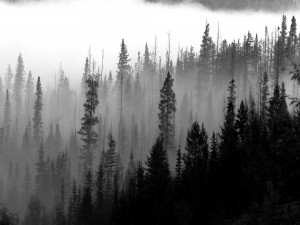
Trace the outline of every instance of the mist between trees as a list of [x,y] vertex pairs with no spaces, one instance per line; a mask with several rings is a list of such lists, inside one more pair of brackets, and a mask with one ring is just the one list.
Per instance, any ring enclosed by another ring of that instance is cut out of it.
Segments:
[[70,90],[68,77],[61,66],[54,86],[42,87],[42,80],[31,73],[25,74],[25,65],[22,55],[18,56],[15,71],[10,65],[0,83],[1,123],[0,138],[0,201],[4,203],[0,211],[0,224],[7,224],[151,224],[296,224],[300,215],[299,200],[300,106],[298,98],[300,46],[300,36],[297,32],[296,18],[291,18],[291,27],[287,28],[287,19],[284,15],[278,29],[270,32],[266,26],[264,38],[248,32],[243,39],[229,42],[218,37],[214,43],[210,34],[210,25],[206,24],[199,52],[194,52],[193,47],[179,49],[177,59],[171,60],[170,35],[165,57],[157,55],[155,42],[152,52],[147,44],[136,62],[131,62],[125,41],[121,41],[117,73],[103,74],[103,61],[97,64],[90,53],[83,64],[81,90]]

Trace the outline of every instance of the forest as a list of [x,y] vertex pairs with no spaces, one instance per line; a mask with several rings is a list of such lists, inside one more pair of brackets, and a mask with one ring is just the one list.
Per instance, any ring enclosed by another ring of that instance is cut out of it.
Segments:
[[104,59],[96,62],[90,49],[82,66],[81,90],[71,89],[68,75],[60,64],[54,86],[44,83],[41,77],[25,71],[26,60],[21,53],[17,56],[16,66],[8,65],[0,81],[0,225],[37,225],[158,224],[235,224],[299,224],[300,214],[300,105],[298,89],[300,82],[300,35],[297,31],[296,17],[292,17],[289,24],[287,17],[283,14],[281,23],[274,31],[265,26],[265,35],[261,37],[249,31],[242,39],[228,41],[217,36],[216,41],[211,35],[209,22],[205,25],[199,52],[195,52],[193,46],[178,48],[176,60],[172,60],[171,38],[169,33],[165,56],[158,55],[156,40],[151,47],[147,42],[134,63],[131,59],[125,40],[121,40],[117,69],[107,74],[103,73]]

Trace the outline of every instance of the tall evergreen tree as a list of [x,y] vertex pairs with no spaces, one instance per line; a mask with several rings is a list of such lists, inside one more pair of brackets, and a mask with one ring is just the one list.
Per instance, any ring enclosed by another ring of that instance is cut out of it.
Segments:
[[50,197],[48,194],[49,188],[48,184],[49,184],[48,170],[47,161],[45,160],[45,156],[43,143],[41,143],[40,146],[38,153],[38,162],[36,163],[36,167],[35,186],[35,191],[36,195],[42,203],[47,203],[47,199],[51,198]]
[[117,83],[119,91],[120,99],[120,118],[123,112],[123,95],[124,83],[130,72],[130,65],[128,64],[130,60],[126,44],[124,43],[124,39],[122,39],[121,48],[119,55],[118,69],[117,74]]
[[56,126],[54,138],[54,144],[55,152],[60,152],[63,146],[62,136],[61,133],[59,124],[57,122]]
[[6,93],[6,97],[4,107],[4,122],[3,124],[5,128],[7,133],[9,134],[9,131],[10,127],[9,129],[11,122],[11,106],[9,94],[9,90],[7,89]]
[[164,147],[164,142],[162,137],[158,137],[150,152],[150,156],[147,156],[146,165],[147,166],[146,171],[146,175],[148,183],[152,197],[153,197],[152,201],[162,201],[165,196],[163,196],[167,193],[165,192],[169,181],[170,181],[170,173],[168,160],[167,155],[167,153]]
[[94,224],[93,205],[92,192],[93,194],[93,178],[92,173],[91,171],[87,171],[85,175],[84,185],[83,192],[82,200],[81,202],[79,214],[79,225],[92,225]]
[[42,112],[42,108],[43,104],[42,99],[43,95],[41,83],[40,78],[39,76],[37,82],[36,87],[36,91],[35,96],[36,94],[36,99],[34,105],[34,110],[33,127],[33,131],[34,137],[33,135],[34,142],[36,147],[39,146],[43,138],[43,129]]
[[31,71],[29,71],[25,86],[25,98],[26,112],[28,119],[29,121],[32,115],[33,102],[34,94],[34,80]]
[[[163,138],[164,144],[164,149],[169,153],[174,154],[174,149],[175,125],[175,121],[176,103],[175,94],[173,90],[173,84],[174,80],[171,75],[172,74],[168,73],[165,79],[163,86],[160,91],[160,95],[159,112],[158,116],[159,118],[159,130],[160,134]],[[170,156],[173,157],[173,155]]]
[[77,133],[81,135],[81,139],[83,142],[81,149],[81,157],[83,165],[83,171],[84,175],[87,171],[92,171],[93,157],[93,153],[96,148],[97,140],[97,134],[95,130],[95,126],[99,121],[97,116],[95,116],[97,106],[99,102],[98,99],[98,82],[94,80],[91,76],[86,80],[87,88],[86,97],[86,101],[83,106],[84,106],[84,115],[81,120],[81,129]]
[[105,168],[106,180],[105,178],[106,184],[106,191],[109,193],[107,194],[111,194],[113,190],[113,181],[116,170],[117,164],[117,163],[116,142],[114,140],[111,133],[109,133],[108,138],[108,150],[106,151],[105,158]]
[[15,76],[14,91],[15,104],[16,118],[16,128],[18,128],[18,123],[20,123],[20,119],[22,103],[22,93],[24,82],[24,72],[25,74],[24,67],[24,63],[22,55],[20,53],[17,60],[16,72]]
[[13,75],[12,70],[10,65],[8,65],[6,74],[5,75],[5,89],[9,91],[11,94],[12,92],[12,82],[11,84],[13,77]]

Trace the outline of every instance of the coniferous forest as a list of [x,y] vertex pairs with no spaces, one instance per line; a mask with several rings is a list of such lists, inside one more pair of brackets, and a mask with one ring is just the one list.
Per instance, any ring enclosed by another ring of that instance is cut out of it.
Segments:
[[300,73],[300,38],[295,17],[289,18],[283,14],[281,22],[276,29],[265,27],[265,34],[261,37],[248,31],[243,39],[229,40],[212,37],[209,21],[204,25],[202,38],[199,42],[200,51],[195,51],[195,46],[180,47],[176,53],[176,58],[171,54],[170,33],[164,55],[158,54],[156,39],[154,45],[146,43],[133,60],[125,39],[120,39],[117,69],[106,74],[103,69],[104,60],[96,61],[90,50],[82,64],[80,89],[73,89],[70,84],[70,78],[61,64],[55,78],[55,85],[46,85],[43,78],[31,72],[26,65],[26,58],[20,53],[0,78],[0,225],[98,225],[102,224],[155,225],[161,224],[188,225],[200,224],[217,225],[230,224],[234,225],[257,224],[265,225],[282,224],[300,224],[300,104],[299,95]]

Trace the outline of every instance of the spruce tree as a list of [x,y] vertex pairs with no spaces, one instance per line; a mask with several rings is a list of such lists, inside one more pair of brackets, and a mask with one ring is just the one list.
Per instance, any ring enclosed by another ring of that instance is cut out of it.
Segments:
[[87,171],[85,175],[84,186],[83,190],[83,194],[80,207],[79,216],[79,225],[92,225],[94,224],[93,205],[92,192],[93,194],[93,176],[91,171]]
[[32,193],[33,189],[32,184],[32,179],[29,166],[30,165],[26,164],[25,171],[25,173],[22,188],[23,186],[23,194],[25,202],[28,202]]
[[57,122],[56,126],[54,138],[54,146],[55,152],[60,152],[63,146],[62,136],[61,133],[59,124]]
[[245,146],[246,142],[246,138],[247,138],[249,134],[247,133],[248,127],[248,121],[249,123],[248,114],[248,106],[244,104],[244,101],[241,101],[240,106],[240,107],[238,110],[237,118],[236,120],[236,124],[235,124],[238,136],[241,146]]
[[287,41],[286,51],[289,58],[293,61],[295,60],[296,48],[297,42],[298,40],[297,35],[297,26],[295,17],[293,15],[291,22],[289,34]]
[[[158,115],[159,119],[159,129],[160,135],[164,138],[160,139],[164,141],[164,148],[169,154],[174,154],[173,150],[174,150],[175,125],[175,121],[176,103],[175,94],[173,90],[173,84],[174,80],[169,72],[168,73],[165,79],[163,86],[160,90],[160,94],[159,113]],[[171,155],[172,159],[173,158],[175,156]]]
[[18,123],[20,123],[20,119],[22,103],[22,93],[24,82],[24,72],[25,74],[24,67],[24,63],[22,55],[20,53],[17,60],[16,72],[15,77],[14,88],[14,92],[13,92],[15,100],[16,121],[16,128],[18,128]]
[[130,60],[126,44],[124,43],[124,39],[122,39],[121,48],[119,55],[119,61],[117,65],[118,66],[117,77],[117,83],[119,91],[120,101],[120,117],[122,116],[123,110],[123,95],[124,83],[129,74],[130,70],[130,65],[128,64]]
[[219,154],[218,151],[218,143],[217,138],[215,133],[213,132],[210,145],[210,150],[209,165],[209,169],[210,173],[212,173],[216,172],[218,165]]
[[147,166],[146,171],[147,184],[149,185],[148,188],[150,188],[150,194],[154,199],[151,200],[153,201],[162,201],[165,194],[166,189],[168,184],[170,180],[170,173],[168,160],[167,153],[164,147],[164,141],[162,137],[158,137],[150,152],[149,156],[147,156],[146,165]]
[[83,98],[88,90],[87,83],[88,82],[86,82],[90,75],[90,64],[89,59],[87,56],[85,63],[84,73],[83,74],[81,84],[81,94]]
[[11,107],[9,91],[7,88],[5,101],[4,108],[4,124],[3,124],[5,129],[5,133],[9,135],[10,133],[11,116]]
[[5,98],[4,95],[5,95],[4,92],[4,87],[1,76],[0,77],[0,104],[2,107]]
[[43,138],[43,130],[42,111],[42,105],[43,107],[42,99],[43,95],[40,78],[39,76],[37,82],[36,87],[36,91],[35,96],[36,94],[36,99],[34,105],[34,109],[33,128],[33,138],[35,146],[38,147],[40,144]]
[[109,133],[108,138],[108,150],[106,151],[105,158],[105,171],[106,191],[110,194],[112,194],[113,188],[113,181],[116,170],[117,164],[117,163],[116,142],[114,140],[111,133]]
[[5,89],[9,91],[9,93],[12,93],[12,82],[11,84],[13,77],[13,75],[12,70],[10,65],[8,65],[6,74],[5,75]]
[[26,112],[28,119],[29,121],[31,117],[32,115],[33,102],[34,94],[34,80],[31,71],[29,71],[25,86],[25,98]]
[[181,147],[179,145],[179,147],[177,151],[176,165],[175,170],[175,180],[178,185],[181,181],[181,178],[183,170],[182,159]]
[[260,109],[260,113],[261,121],[264,125],[266,122],[267,118],[267,114],[268,98],[269,94],[268,87],[268,76],[266,72],[264,72],[263,78],[261,84],[261,92]]
[[86,81],[87,88],[86,97],[86,101],[83,106],[84,106],[84,115],[81,120],[81,127],[77,134],[81,134],[81,139],[83,142],[81,149],[81,157],[83,169],[83,175],[88,171],[92,170],[93,158],[94,151],[96,148],[98,134],[95,130],[95,126],[99,121],[97,116],[95,116],[98,103],[99,103],[98,98],[98,82],[94,78],[90,76]]
[[104,165],[103,165],[100,163],[97,170],[96,175],[95,187],[96,189],[95,191],[96,193],[94,205],[94,209],[97,223],[100,224],[102,224],[104,213],[104,194],[105,180],[105,176]]
[[46,200],[51,196],[48,196],[49,187],[48,185],[48,181],[49,177],[48,176],[48,172],[47,161],[45,160],[45,156],[43,143],[41,143],[38,153],[38,162],[36,163],[36,167],[35,186],[35,191],[36,195],[42,203],[46,203]]

